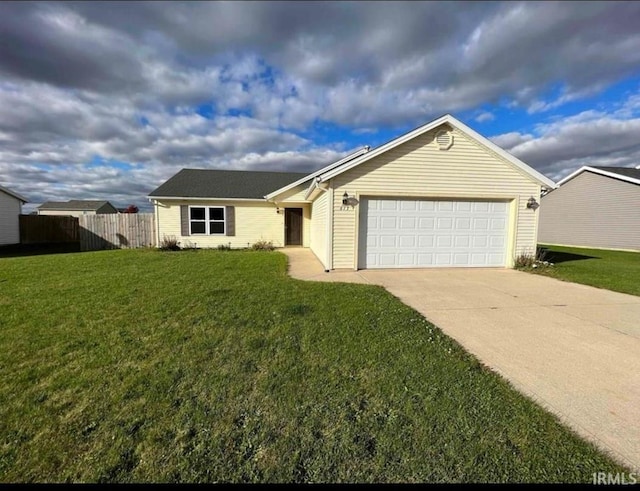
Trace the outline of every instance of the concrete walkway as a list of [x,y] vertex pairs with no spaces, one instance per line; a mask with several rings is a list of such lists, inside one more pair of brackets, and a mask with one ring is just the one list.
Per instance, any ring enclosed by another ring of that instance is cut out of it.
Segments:
[[338,271],[326,273],[310,249],[282,249],[289,258],[289,273],[292,277],[305,280],[365,283],[381,285],[408,305],[414,308],[479,359],[509,380],[515,387],[555,414],[577,432],[606,450],[636,471],[640,471],[640,297],[624,294],[507,269],[448,268],[444,269]]

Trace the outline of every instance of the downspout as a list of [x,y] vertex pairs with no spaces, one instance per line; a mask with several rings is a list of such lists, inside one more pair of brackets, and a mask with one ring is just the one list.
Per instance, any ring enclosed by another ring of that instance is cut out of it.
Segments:
[[155,228],[156,248],[160,247],[159,225],[159,209],[157,200],[150,199],[154,206],[155,224]]

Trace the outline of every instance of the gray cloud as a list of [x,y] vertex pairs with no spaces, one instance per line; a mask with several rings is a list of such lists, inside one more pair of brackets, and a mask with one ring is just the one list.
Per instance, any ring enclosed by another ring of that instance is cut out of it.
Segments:
[[[338,157],[349,146],[341,142],[319,146],[305,136],[316,122],[341,124],[364,136],[371,128],[416,125],[443,113],[471,111],[480,123],[489,121],[492,114],[478,109],[502,100],[546,116],[565,104],[594,93],[637,70],[640,65],[640,4],[629,2],[529,2],[525,3],[449,2],[68,2],[0,2],[0,171],[3,181],[35,200],[117,196],[122,202],[137,200],[183,166],[311,170]],[[577,162],[631,162],[636,156],[634,95],[616,115],[600,113],[587,121],[565,120],[528,132],[517,129],[494,140],[555,178]],[[204,103],[213,105],[212,119],[199,116],[194,107]],[[560,91],[549,101],[550,88]]]
[[588,111],[569,118],[565,118],[552,123],[538,126],[536,135],[513,132],[493,137],[492,141],[547,175],[557,181],[583,165],[631,167],[640,164],[640,142],[637,136],[640,132],[640,116],[624,119],[594,111]]

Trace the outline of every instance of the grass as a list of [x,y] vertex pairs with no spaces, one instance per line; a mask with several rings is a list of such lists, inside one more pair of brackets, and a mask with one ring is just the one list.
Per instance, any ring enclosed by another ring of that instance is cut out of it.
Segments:
[[574,282],[634,295],[640,295],[640,252],[629,252],[541,245],[544,248],[548,250],[544,259],[554,263],[553,267],[539,269],[535,272],[566,281]]
[[556,419],[516,391],[414,311],[378,286],[300,282],[286,276],[286,257],[280,253],[228,251],[161,252],[152,250],[126,250],[0,258],[0,480],[62,482],[206,482],[210,481],[347,482],[590,482],[594,472],[617,472],[626,470],[561,425]]

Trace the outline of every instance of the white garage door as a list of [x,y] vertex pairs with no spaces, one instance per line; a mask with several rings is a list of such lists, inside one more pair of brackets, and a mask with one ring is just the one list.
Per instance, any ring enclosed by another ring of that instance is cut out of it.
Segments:
[[505,266],[506,260],[508,217],[508,203],[492,201],[441,201],[406,199],[379,199],[371,198],[361,200],[360,246],[359,257],[359,268],[469,267]]

